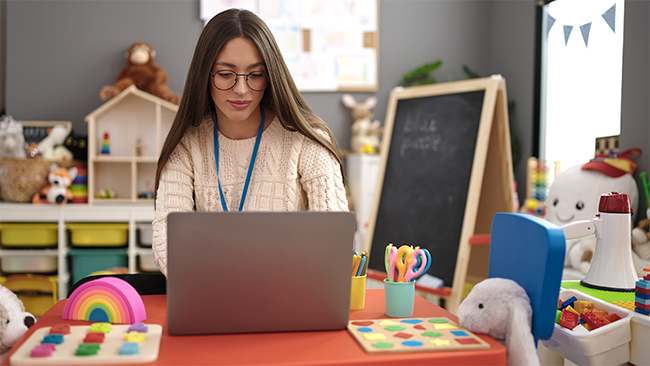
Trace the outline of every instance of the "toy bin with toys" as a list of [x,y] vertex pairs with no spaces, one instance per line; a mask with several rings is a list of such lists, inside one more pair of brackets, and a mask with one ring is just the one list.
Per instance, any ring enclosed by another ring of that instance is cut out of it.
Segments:
[[3,247],[12,248],[39,247],[37,248],[56,247],[58,242],[58,223],[0,223],[0,243]]
[[23,251],[16,253],[9,251],[4,251],[0,260],[0,270],[4,273],[52,273],[57,272],[58,265],[57,250],[38,249],[40,250],[29,250],[28,254]]
[[70,242],[72,246],[81,247],[117,247],[126,246],[128,242],[128,223],[68,223],[67,227],[70,231]]
[[[631,330],[630,323],[633,315],[624,309],[575,290],[568,290],[562,289],[559,296],[561,301],[566,302],[575,297],[576,301],[585,302],[592,302],[594,310],[607,312],[607,315],[611,315],[615,320],[609,323],[590,330],[581,324],[570,329],[557,323],[564,323],[559,316],[551,339],[543,341],[544,346],[574,363],[580,365],[615,365],[627,363],[630,359],[630,352],[629,343],[631,339]],[[579,310],[574,314],[583,312]]]

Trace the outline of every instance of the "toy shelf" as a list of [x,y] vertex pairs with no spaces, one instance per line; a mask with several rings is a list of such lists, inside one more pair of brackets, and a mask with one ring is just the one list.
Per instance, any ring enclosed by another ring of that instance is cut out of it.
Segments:
[[[164,141],[171,128],[178,106],[138,89],[132,85],[85,117],[88,124],[88,203],[152,203],[151,198],[138,198],[142,194],[146,197],[153,185],[158,157]],[[115,193],[115,197],[105,198],[95,198],[95,194],[101,190],[109,190]]]
[[[72,276],[69,264],[69,254],[71,247],[68,224],[75,223],[91,223],[95,224],[114,223],[127,223],[128,227],[126,253],[129,273],[136,273],[141,271],[138,262],[146,261],[151,262],[152,249],[138,246],[138,225],[150,226],[154,218],[153,204],[146,205],[130,203],[117,204],[112,200],[110,204],[93,205],[87,204],[69,204],[61,206],[51,205],[37,205],[26,203],[0,203],[0,223],[51,223],[56,224],[56,246],[49,248],[28,249],[1,247],[0,252],[0,259],[19,256],[35,256],[57,257],[56,269],[58,296],[58,300],[66,298]],[[88,246],[88,250],[105,250],[104,248]],[[2,272],[3,276],[15,273]],[[0,243],[3,235],[0,231]],[[99,268],[96,270],[103,270],[109,268]]]

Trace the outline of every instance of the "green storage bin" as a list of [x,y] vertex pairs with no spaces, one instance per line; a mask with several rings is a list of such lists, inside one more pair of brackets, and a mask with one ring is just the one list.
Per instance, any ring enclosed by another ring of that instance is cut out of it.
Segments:
[[72,285],[81,279],[95,272],[104,271],[117,267],[128,267],[127,248],[105,248],[89,249],[73,248],[68,251],[68,255],[70,259],[70,263],[72,279]]
[[56,247],[58,242],[58,223],[0,223],[0,241],[2,245],[6,247]]

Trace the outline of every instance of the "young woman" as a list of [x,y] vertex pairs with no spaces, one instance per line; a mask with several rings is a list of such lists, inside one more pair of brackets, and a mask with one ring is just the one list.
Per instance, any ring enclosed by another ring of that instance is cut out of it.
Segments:
[[297,89],[271,32],[260,18],[247,10],[229,9],[215,16],[205,27],[198,40],[177,114],[161,152],[156,173],[156,210],[153,225],[153,251],[155,262],[163,274],[167,275],[167,214],[173,211],[292,211],[303,210],[326,211],[344,211],[348,209],[341,162],[336,152],[335,139],[326,124],[311,111]]

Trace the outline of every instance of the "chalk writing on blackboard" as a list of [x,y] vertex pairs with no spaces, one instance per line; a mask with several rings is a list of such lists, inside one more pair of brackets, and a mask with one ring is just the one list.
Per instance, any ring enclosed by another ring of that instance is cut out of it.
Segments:
[[406,112],[405,120],[403,130],[404,133],[399,144],[400,148],[399,155],[403,158],[409,150],[420,151],[422,157],[426,157],[427,151],[437,151],[442,141],[442,137],[437,132],[439,128],[433,115],[425,111],[418,110]]

